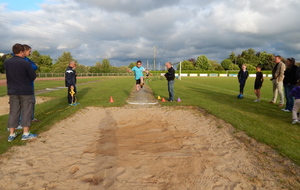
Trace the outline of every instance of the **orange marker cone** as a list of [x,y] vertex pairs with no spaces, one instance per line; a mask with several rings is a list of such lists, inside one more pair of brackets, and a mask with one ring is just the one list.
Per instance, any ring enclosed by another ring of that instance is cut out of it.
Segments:
[[177,102],[181,102],[180,96],[179,98],[178,96]]
[[113,103],[114,101],[111,95],[110,99],[110,103]]
[[159,96],[156,98],[159,100],[162,98]]
[[165,100],[166,99],[162,98],[162,102],[165,102]]

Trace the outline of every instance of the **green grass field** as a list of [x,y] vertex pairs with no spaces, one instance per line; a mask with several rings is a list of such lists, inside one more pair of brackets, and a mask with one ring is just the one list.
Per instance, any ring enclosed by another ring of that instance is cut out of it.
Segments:
[[[182,102],[159,102],[164,106],[196,106],[203,109],[221,119],[233,125],[237,131],[243,131],[250,136],[258,141],[266,144],[278,151],[282,155],[291,159],[300,166],[300,125],[291,125],[291,113],[282,112],[280,108],[273,104],[268,103],[272,97],[271,81],[267,77],[262,88],[262,101],[257,103],[253,102],[255,98],[253,90],[254,78],[248,78],[245,88],[244,99],[237,99],[238,92],[239,88],[237,78],[207,77],[186,77],[175,81],[175,94],[176,100],[179,96]],[[91,78],[78,79],[78,99],[81,105],[74,107],[67,106],[66,97],[67,93],[65,89],[49,92],[39,95],[53,97],[51,101],[36,105],[36,118],[43,120],[38,123],[34,123],[31,129],[32,133],[39,133],[43,131],[49,130],[52,125],[59,121],[71,116],[80,109],[90,106],[99,106],[103,107],[118,106],[124,106],[130,93],[134,88],[134,82],[133,77],[97,77]],[[7,151],[11,146],[24,144],[19,137],[11,143],[7,142],[7,135],[6,128],[8,115],[0,116],[0,153]],[[159,96],[167,98],[167,81],[163,79],[161,80],[157,77],[155,81],[150,81],[149,85],[152,89],[155,96]],[[63,86],[63,81],[43,81],[35,84],[36,90],[59,86]],[[111,95],[114,99],[115,103],[108,103]],[[6,95],[2,89],[7,89],[1,87],[0,96]]]

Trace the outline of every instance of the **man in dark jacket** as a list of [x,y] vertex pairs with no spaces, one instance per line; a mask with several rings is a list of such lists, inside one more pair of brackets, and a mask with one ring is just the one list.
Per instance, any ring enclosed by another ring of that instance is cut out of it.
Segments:
[[69,105],[74,106],[78,105],[79,103],[76,102],[76,95],[77,91],[76,86],[76,77],[77,75],[75,70],[76,68],[76,64],[73,60],[69,62],[69,66],[67,68],[65,72],[65,84],[67,88],[68,86],[68,97],[67,95],[68,103]]
[[168,87],[169,97],[168,101],[171,102],[175,101],[174,100],[174,86],[175,72],[174,68],[173,68],[171,63],[169,62],[168,62],[164,65],[167,67],[168,71],[165,75],[165,76],[168,81]]
[[15,129],[18,125],[20,114],[22,115],[22,119],[21,126],[23,127],[23,131],[22,140],[26,140],[36,138],[37,136],[36,134],[32,134],[28,131],[31,124],[31,117],[32,111],[33,101],[32,97],[34,93],[31,83],[35,80],[36,76],[35,72],[31,66],[29,62],[24,60],[25,52],[24,46],[20,44],[15,44],[12,49],[14,56],[11,58],[4,61],[4,67],[6,72],[7,86],[7,94],[9,95],[10,113],[9,111],[8,127],[10,131],[10,134],[8,138],[9,142],[15,139],[17,136]]

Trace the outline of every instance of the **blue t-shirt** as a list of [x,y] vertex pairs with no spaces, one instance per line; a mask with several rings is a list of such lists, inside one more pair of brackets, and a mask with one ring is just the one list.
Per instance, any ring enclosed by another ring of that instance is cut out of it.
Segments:
[[142,78],[143,76],[143,71],[145,70],[144,67],[140,66],[142,67],[138,67],[136,66],[132,68],[132,70],[135,74],[135,80],[139,80],[141,76]]

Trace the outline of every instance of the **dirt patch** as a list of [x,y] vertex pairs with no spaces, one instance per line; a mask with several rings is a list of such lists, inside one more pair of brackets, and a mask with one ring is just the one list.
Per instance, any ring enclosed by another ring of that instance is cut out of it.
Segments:
[[[7,96],[3,96],[5,97],[0,97],[0,115],[4,115],[9,113],[9,97]],[[51,97],[46,97],[36,96],[36,104],[38,104],[42,103],[46,101],[48,101],[52,99]]]
[[[14,147],[2,156],[0,166],[0,189],[116,189],[120,190],[135,189],[156,190],[163,189],[299,189],[299,167],[288,161],[281,162],[281,157],[276,154],[268,147],[255,142],[246,136],[237,134],[237,139],[233,134],[234,129],[223,121],[196,109],[188,108],[162,108],[158,107],[148,108],[96,108],[90,107],[79,112],[74,116],[56,124],[50,131],[40,134],[39,138],[21,147]],[[289,169],[293,165],[293,170]]]
[[[6,190],[15,189],[71,189],[104,190],[109,189],[116,190],[147,190],[184,189],[197,190],[202,189],[209,190],[236,189],[262,189],[266,190],[283,189],[300,189],[300,167],[280,156],[272,149],[265,145],[258,143],[241,132],[236,133],[232,126],[198,108],[192,107],[178,107],[168,108],[159,106],[150,89],[146,86],[142,91],[132,93],[129,98],[127,106],[120,108],[100,108],[90,107],[78,112],[73,116],[55,124],[50,131],[39,134],[38,138],[21,147],[14,147],[0,157],[0,189]],[[20,141],[20,136],[15,140]]]

